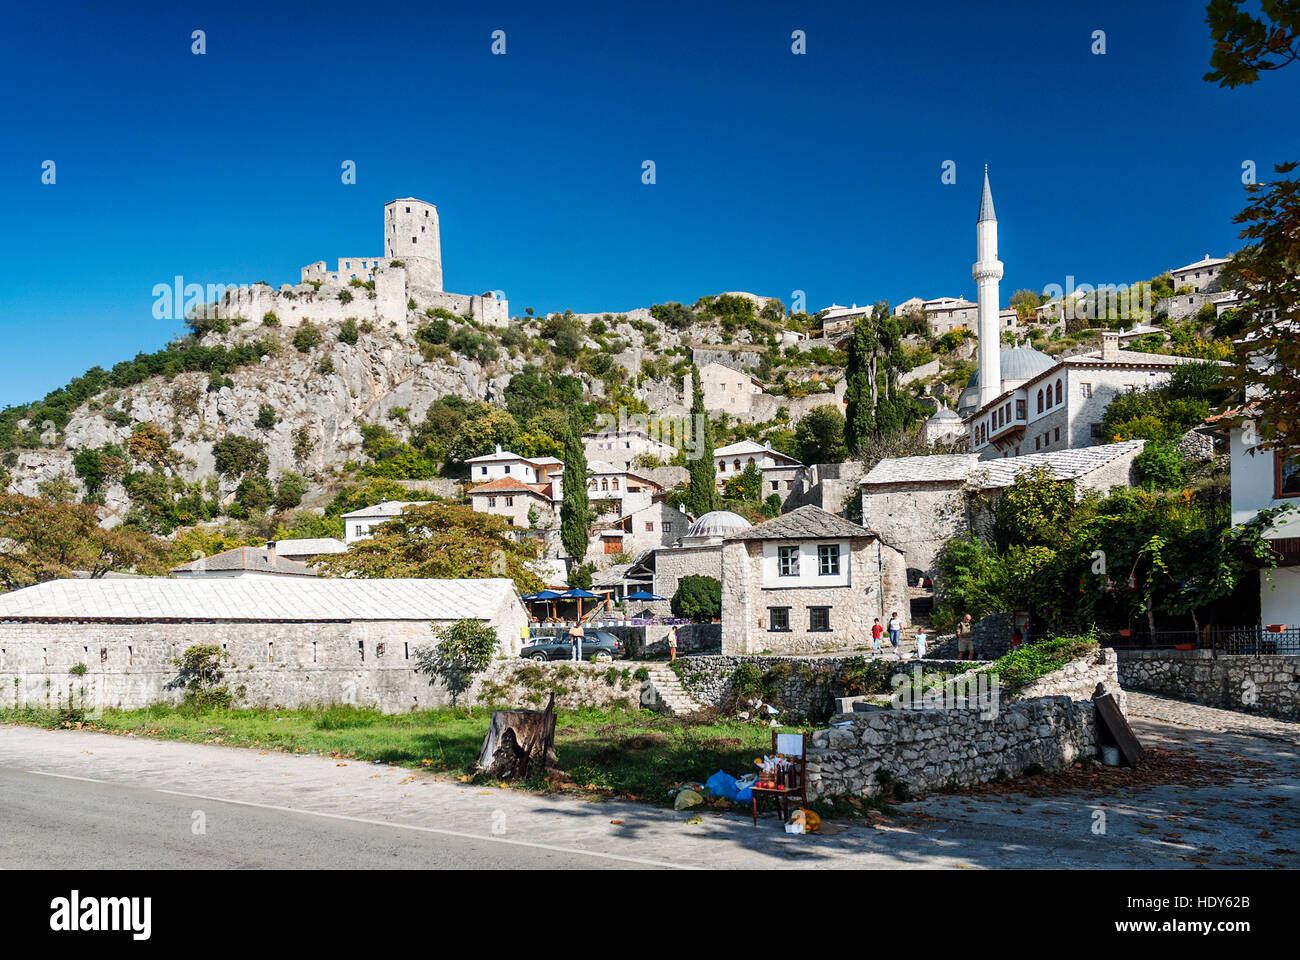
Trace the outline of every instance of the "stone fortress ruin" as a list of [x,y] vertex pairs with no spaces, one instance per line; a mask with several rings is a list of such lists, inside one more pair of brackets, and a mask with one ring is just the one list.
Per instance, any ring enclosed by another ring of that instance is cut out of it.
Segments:
[[412,300],[418,310],[440,309],[487,324],[504,327],[509,321],[509,304],[497,290],[475,295],[451,293],[443,289],[440,226],[436,205],[411,197],[393,200],[384,205],[384,252],[382,256],[338,257],[336,270],[330,270],[324,259],[302,267],[299,285],[283,284],[278,290],[263,284],[228,291],[218,306],[221,315],[242,321],[261,321],[270,313],[285,327],[296,327],[306,320],[335,324],[348,318],[392,325],[401,336],[412,332],[408,316]]

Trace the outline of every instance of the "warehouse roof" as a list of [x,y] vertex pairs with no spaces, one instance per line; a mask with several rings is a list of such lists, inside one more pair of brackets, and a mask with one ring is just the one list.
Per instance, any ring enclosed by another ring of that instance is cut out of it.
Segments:
[[355,579],[268,577],[229,579],[177,579],[167,578],[56,580],[0,595],[0,621],[153,621],[196,622],[219,621],[263,622],[360,621],[491,619],[517,593],[512,580],[503,578],[442,580],[432,579]]

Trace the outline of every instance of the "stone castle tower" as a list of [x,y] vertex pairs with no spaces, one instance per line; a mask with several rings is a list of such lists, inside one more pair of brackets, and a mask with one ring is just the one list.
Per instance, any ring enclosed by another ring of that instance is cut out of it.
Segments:
[[409,197],[388,202],[384,209],[384,258],[406,261],[408,271],[423,286],[439,291],[443,290],[439,224],[437,207],[433,204]]
[[1002,394],[1001,356],[999,316],[1000,308],[999,282],[1003,275],[1004,265],[998,258],[997,220],[994,209],[986,164],[977,227],[977,260],[972,267],[972,275],[977,285],[978,294],[977,357],[979,393],[977,408],[981,409]]

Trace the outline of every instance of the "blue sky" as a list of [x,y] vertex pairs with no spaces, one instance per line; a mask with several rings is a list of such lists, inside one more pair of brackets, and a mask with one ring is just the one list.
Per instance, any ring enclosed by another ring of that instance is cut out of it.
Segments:
[[[1236,247],[1242,161],[1253,160],[1264,177],[1276,161],[1300,158],[1294,107],[1300,71],[1272,74],[1254,87],[1225,92],[1203,81],[1210,47],[1202,3],[786,3],[252,4],[138,4],[131,13],[57,2],[11,8],[0,42],[4,150],[0,152],[0,335],[0,405],[35,399],[83,371],[162,347],[181,325],[152,318],[152,288],[178,274],[195,283],[294,282],[306,262],[382,252],[381,204],[411,194],[439,205],[446,289],[468,293],[504,289],[514,311],[613,311],[733,289],[783,297],[803,289],[809,306],[973,293],[974,226],[983,163],[990,166],[1006,272],[1001,292],[1065,282],[1122,283]],[[206,30],[207,54],[190,53],[192,30]],[[491,32],[506,31],[507,55],[491,55]],[[791,54],[792,30],[806,31],[807,55]],[[42,161],[56,161],[57,184],[41,184]],[[357,184],[341,184],[342,161],[356,161]],[[1106,55],[1091,54],[1093,30],[1106,31]],[[956,185],[940,183],[944,160],[957,163]],[[642,161],[656,162],[657,183],[641,183]]]

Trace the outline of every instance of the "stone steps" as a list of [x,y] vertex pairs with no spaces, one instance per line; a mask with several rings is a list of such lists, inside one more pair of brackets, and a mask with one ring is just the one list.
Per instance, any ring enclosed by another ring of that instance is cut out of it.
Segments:
[[694,713],[704,709],[704,705],[695,700],[683,687],[675,672],[665,664],[646,665],[649,676],[647,682],[652,686],[659,701],[665,711],[673,715],[684,715]]

